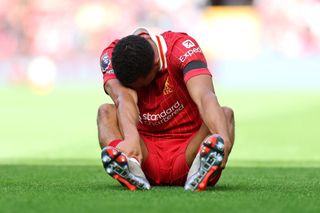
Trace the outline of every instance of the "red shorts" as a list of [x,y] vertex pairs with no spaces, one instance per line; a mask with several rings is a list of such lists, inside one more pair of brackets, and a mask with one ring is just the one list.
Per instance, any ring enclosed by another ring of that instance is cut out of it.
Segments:
[[[194,135],[186,140],[173,139],[164,141],[160,141],[154,142],[146,137],[142,137],[146,146],[148,150],[148,156],[142,164],[142,168],[145,174],[151,185],[173,185],[182,186],[184,185],[190,168],[189,167],[186,160],[186,156],[185,152],[188,145]],[[215,185],[220,178],[221,172],[213,178],[207,185]]]

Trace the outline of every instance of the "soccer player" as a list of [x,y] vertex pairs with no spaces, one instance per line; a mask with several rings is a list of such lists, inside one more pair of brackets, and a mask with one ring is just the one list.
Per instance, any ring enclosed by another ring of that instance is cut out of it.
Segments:
[[221,107],[215,94],[211,75],[204,55],[197,42],[188,34],[168,31],[156,36],[145,28],[138,28],[133,34],[112,42],[109,46],[104,49],[100,58],[100,63],[104,81],[104,90],[112,99],[115,104],[104,104],[99,107],[97,119],[99,143],[102,149],[101,157],[106,172],[130,190],[141,189],[150,189],[150,185],[184,185],[185,190],[200,191],[206,189],[207,185],[214,186],[219,179],[222,171],[225,167],[234,142],[234,120],[233,109],[226,107]]

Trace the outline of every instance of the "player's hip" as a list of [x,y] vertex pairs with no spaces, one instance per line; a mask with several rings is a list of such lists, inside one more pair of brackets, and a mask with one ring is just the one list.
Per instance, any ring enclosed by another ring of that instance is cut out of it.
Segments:
[[193,136],[192,134],[189,138],[163,139],[161,141],[155,141],[154,138],[150,140],[150,137],[144,137],[143,139],[147,149],[148,153],[146,158],[142,164],[142,168],[148,179],[152,185],[183,185],[190,167],[187,164],[185,152],[188,145]]

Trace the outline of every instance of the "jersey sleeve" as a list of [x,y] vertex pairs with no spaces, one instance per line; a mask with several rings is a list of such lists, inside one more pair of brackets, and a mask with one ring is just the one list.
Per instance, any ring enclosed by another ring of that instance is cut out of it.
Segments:
[[177,66],[177,68],[183,72],[184,80],[186,82],[191,78],[198,75],[212,75],[207,67],[207,63],[204,55],[199,45],[194,38],[184,33],[181,37],[176,40],[172,48],[171,57],[170,57],[172,62]]
[[101,71],[103,75],[103,80],[104,84],[109,80],[111,79],[115,79],[116,77],[116,76],[113,69],[111,61],[112,53],[114,47],[118,41],[119,40],[116,40],[112,42],[108,47],[104,49],[100,57],[100,65]]

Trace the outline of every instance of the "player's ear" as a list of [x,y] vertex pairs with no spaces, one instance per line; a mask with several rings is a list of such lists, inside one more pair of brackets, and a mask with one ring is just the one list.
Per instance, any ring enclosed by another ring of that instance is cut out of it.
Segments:
[[[155,50],[153,46],[154,56],[154,63],[153,61],[154,65],[158,65],[156,64],[160,63],[160,59],[159,54],[156,53],[157,49],[156,48]],[[151,38],[149,36],[148,40],[149,38],[149,40],[150,45],[152,41],[153,42]]]
[[154,60],[154,66],[157,65],[159,65],[160,61],[160,58],[155,55]]
[[153,64],[154,66],[158,66],[160,63],[160,58],[159,54],[154,53],[154,60]]

